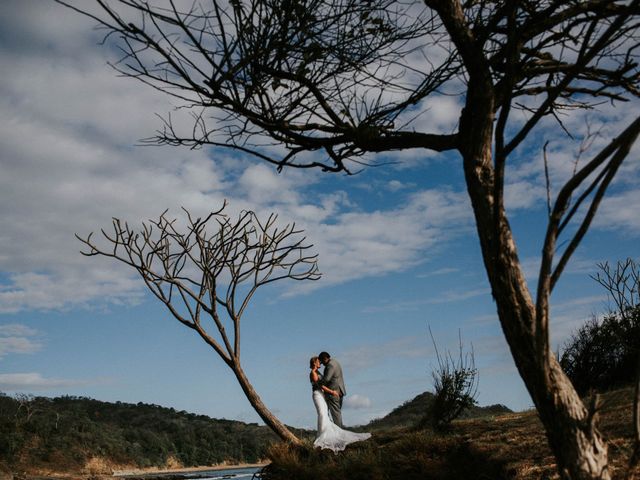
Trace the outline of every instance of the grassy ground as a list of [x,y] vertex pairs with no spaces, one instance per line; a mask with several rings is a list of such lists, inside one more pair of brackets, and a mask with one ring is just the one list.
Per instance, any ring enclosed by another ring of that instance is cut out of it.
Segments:
[[[451,432],[445,435],[426,430],[404,428],[375,433],[371,440],[351,445],[345,452],[335,455],[331,452],[314,450],[310,443],[298,449],[278,443],[270,449],[270,463],[264,475],[267,480],[361,480],[415,480],[511,479],[557,479],[554,460],[548,447],[542,426],[535,412],[529,411],[498,416],[456,421]],[[601,396],[600,427],[609,444],[610,466],[616,479],[623,479],[632,448],[632,389],[622,389]],[[640,468],[636,468],[632,478],[640,478]]]

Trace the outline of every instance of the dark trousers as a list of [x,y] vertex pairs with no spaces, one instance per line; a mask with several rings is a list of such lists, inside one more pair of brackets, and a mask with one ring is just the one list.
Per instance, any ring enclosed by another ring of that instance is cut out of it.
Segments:
[[343,427],[341,411],[343,397],[341,396],[337,397],[329,394],[325,394],[325,396],[330,414],[334,423],[341,428]]

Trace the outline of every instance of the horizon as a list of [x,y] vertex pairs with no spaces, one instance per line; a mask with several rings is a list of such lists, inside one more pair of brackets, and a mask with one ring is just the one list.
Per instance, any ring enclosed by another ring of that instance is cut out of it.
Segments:
[[[184,410],[178,410],[172,407],[163,405],[143,402],[138,402],[106,401],[90,397],[69,395],[60,395],[55,397],[44,395],[25,394],[21,392],[17,392],[9,394],[0,390],[0,395],[7,396],[15,400],[20,401],[20,396],[26,395],[31,399],[45,399],[49,400],[62,399],[95,401],[111,405],[143,406],[168,410],[177,414],[203,416],[209,419],[219,421],[229,421],[242,423],[246,425],[256,425],[261,427],[270,428],[262,422],[247,422],[239,420],[221,417],[214,417],[204,414],[200,414]],[[351,425],[357,428],[365,427],[369,424],[383,419],[425,393],[433,394],[433,392],[425,391],[405,401],[392,409],[387,414],[382,417],[374,418],[370,420],[365,424]],[[485,409],[495,407],[507,407],[502,404],[481,405],[477,404],[472,408]],[[291,425],[287,425],[289,427],[312,431],[315,429]],[[509,410],[513,413],[521,413],[529,410],[517,411]]]

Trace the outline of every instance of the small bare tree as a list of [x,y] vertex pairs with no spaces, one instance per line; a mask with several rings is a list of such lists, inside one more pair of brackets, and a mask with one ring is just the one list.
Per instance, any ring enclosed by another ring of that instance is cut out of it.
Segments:
[[590,277],[605,288],[620,314],[625,319],[630,310],[640,305],[640,265],[630,257],[623,261],[618,261],[613,270],[607,261],[596,264],[600,271]]
[[[28,424],[35,413],[36,413],[40,410],[36,408],[36,403],[35,399],[33,395],[20,393],[14,396],[17,403],[17,408],[14,417],[17,428],[20,424]],[[21,411],[24,417],[21,420]]]
[[265,423],[283,440],[298,443],[297,437],[269,411],[252,386],[241,365],[241,319],[251,299],[259,287],[284,279],[301,280],[317,280],[320,276],[317,265],[317,256],[306,253],[313,246],[307,244],[293,223],[279,228],[276,215],[272,214],[263,223],[252,210],[243,212],[233,220],[223,212],[226,204],[219,210],[211,213],[205,218],[194,218],[186,209],[187,224],[182,230],[175,219],[169,219],[166,211],[157,219],[142,224],[142,230],[137,232],[118,219],[113,219],[112,231],[101,230],[104,246],[99,246],[90,235],[86,238],[77,237],[89,248],[83,254],[89,256],[105,256],[126,264],[137,271],[150,291],[164,304],[178,321],[198,334],[218,355],[233,372],[250,403]]

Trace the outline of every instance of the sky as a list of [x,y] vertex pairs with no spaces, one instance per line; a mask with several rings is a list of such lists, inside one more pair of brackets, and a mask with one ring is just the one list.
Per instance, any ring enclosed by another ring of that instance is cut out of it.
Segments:
[[[260,290],[242,320],[242,362],[247,375],[268,408],[288,425],[315,428],[315,415],[308,378],[308,359],[325,349],[343,364],[348,393],[343,414],[346,425],[364,424],[433,387],[432,371],[438,366],[429,327],[440,351],[457,351],[460,334],[465,351],[473,350],[478,373],[478,404],[500,403],[519,411],[533,405],[518,375],[501,332],[485,272],[458,155],[411,151],[382,159],[396,163],[367,168],[352,176],[288,169],[279,174],[272,166],[223,150],[139,146],[139,140],[151,136],[160,125],[157,115],[175,110],[176,102],[132,79],[119,77],[107,62],[116,60],[114,49],[102,45],[92,22],[47,0],[4,0],[0,13],[0,110],[3,118],[0,141],[0,391],[11,394],[87,396],[101,400],[156,404],[220,418],[259,422],[231,372],[207,345],[171,317],[131,271],[106,259],[84,257],[75,234],[84,235],[110,225],[113,216],[137,225],[166,211],[181,219],[182,207],[201,215],[219,208],[226,199],[232,212],[250,208],[263,217],[272,212],[304,229],[318,256],[322,279],[307,285],[285,281]],[[551,310],[552,345],[558,349],[582,322],[611,308],[603,289],[590,278],[600,262],[639,257],[640,223],[640,160],[634,147],[592,227],[554,291]],[[569,177],[580,145],[567,139],[552,121],[544,121],[508,166],[506,204],[529,285],[535,284],[546,220],[546,195],[541,144],[549,140],[548,158],[554,188]],[[568,112],[564,123],[580,131],[587,124],[602,130],[584,158],[625,127],[639,105],[604,105],[592,112]],[[426,131],[449,132],[455,128],[462,98],[446,96],[433,99],[418,126]]]

